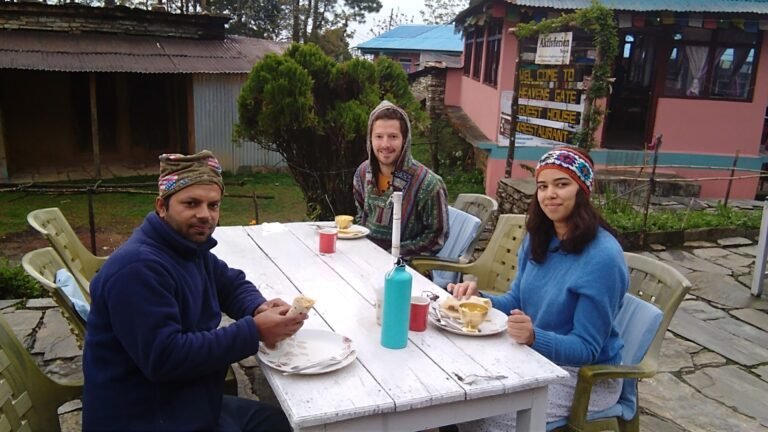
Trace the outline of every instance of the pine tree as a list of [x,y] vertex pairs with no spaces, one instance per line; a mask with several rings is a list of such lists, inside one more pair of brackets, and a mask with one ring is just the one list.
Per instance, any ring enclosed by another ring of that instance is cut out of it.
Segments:
[[356,214],[352,191],[353,175],[358,165],[368,157],[366,146],[367,122],[370,113],[384,98],[406,109],[416,127],[426,122],[426,116],[412,95],[406,74],[400,65],[383,57],[374,62],[361,59],[352,59],[340,64],[326,55],[315,44],[294,44],[282,55],[271,54],[255,65],[238,99],[239,117],[237,136],[278,152],[284,157],[293,176],[303,191],[309,218],[328,220],[335,214]]

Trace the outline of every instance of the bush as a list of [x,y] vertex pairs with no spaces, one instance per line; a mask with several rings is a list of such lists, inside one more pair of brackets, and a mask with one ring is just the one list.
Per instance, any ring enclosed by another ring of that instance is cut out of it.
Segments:
[[[704,210],[651,210],[648,214],[646,232],[661,231],[671,231],[702,228],[733,227],[752,229],[759,229],[761,222],[762,210],[740,210],[727,207],[720,203],[715,208]],[[609,224],[620,232],[643,231],[643,212],[626,199],[616,197],[607,192],[603,197],[597,199],[596,206]]]
[[24,299],[45,297],[47,294],[43,288],[32,278],[27,274],[21,266],[11,264],[6,258],[0,257],[0,299]]

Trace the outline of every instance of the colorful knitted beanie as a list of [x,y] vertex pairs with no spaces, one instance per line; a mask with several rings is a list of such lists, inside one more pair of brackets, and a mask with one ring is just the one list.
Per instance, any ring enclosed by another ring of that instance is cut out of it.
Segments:
[[160,166],[160,175],[158,180],[159,194],[160,198],[164,198],[194,184],[216,184],[224,193],[224,186],[221,174],[222,170],[218,161],[210,151],[204,150],[193,155],[169,154],[163,154],[159,156]]
[[594,177],[593,166],[589,159],[573,149],[566,147],[558,147],[544,154],[539,161],[535,171],[535,178],[538,179],[539,173],[545,169],[557,169],[571,177],[582,189],[589,197],[592,190]]

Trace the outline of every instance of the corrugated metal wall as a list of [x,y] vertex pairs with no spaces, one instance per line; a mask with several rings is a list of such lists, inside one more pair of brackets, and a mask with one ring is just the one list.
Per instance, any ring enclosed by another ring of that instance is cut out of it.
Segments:
[[246,142],[239,145],[232,140],[234,126],[238,119],[237,106],[237,99],[247,77],[247,74],[193,74],[193,83],[195,146],[195,151],[206,149],[210,150],[216,155],[224,169],[231,172],[236,172],[240,167],[265,168],[278,168],[286,166],[282,156],[275,152],[267,151],[254,143]]

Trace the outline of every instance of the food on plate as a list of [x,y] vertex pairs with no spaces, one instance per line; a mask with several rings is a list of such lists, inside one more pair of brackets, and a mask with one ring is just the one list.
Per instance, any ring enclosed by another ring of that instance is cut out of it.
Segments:
[[345,215],[339,215],[335,217],[335,223],[337,227],[338,227],[340,231],[349,229],[352,225],[353,220],[353,216]]
[[297,315],[301,313],[308,313],[313,306],[316,300],[310,298],[303,295],[298,295],[300,296],[295,297],[292,304],[292,308],[287,312],[286,316],[293,316]]
[[452,296],[448,296],[440,304],[441,311],[446,314],[451,318],[458,320],[462,320],[461,316],[460,305],[463,303],[473,303],[482,305],[489,309],[492,307],[490,299],[484,298],[477,296],[472,296],[468,299],[464,300],[459,300]]

